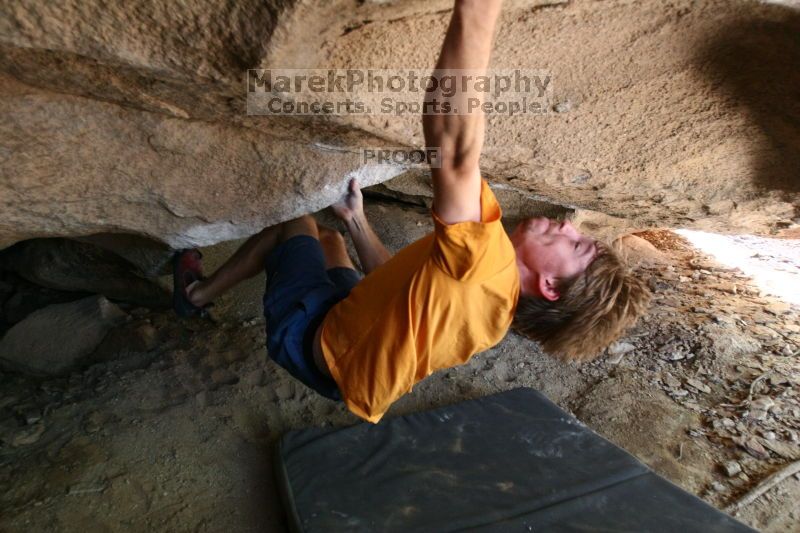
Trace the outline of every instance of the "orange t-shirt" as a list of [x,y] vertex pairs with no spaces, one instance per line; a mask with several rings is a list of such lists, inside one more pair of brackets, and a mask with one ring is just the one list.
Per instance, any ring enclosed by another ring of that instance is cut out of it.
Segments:
[[463,222],[447,225],[432,212],[436,231],[403,249],[361,281],[347,297],[332,308],[323,321],[321,344],[325,360],[348,408],[357,415],[371,422],[378,422],[394,401],[411,390],[413,385],[437,370],[465,363],[475,354],[496,345],[505,335],[512,321],[519,295],[519,276],[513,247],[501,223],[501,209],[486,181],[481,182],[481,222]]

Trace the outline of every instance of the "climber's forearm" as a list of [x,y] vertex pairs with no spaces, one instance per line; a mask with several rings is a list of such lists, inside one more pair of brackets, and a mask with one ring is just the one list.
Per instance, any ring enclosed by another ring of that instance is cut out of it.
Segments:
[[[456,4],[434,72],[434,76],[459,76],[461,70],[470,70],[465,74],[473,76],[485,73],[489,63],[495,26],[501,10],[502,0],[458,0]],[[440,83],[437,90],[426,94],[428,100],[449,101],[458,113],[429,113],[424,115],[423,120],[426,142],[430,146],[441,147],[444,162],[457,167],[468,161],[476,164],[481,151],[485,118],[480,107],[474,104],[485,100],[483,92],[474,90],[474,84],[462,84],[459,78],[455,84],[455,93],[451,96]]]
[[[447,77],[456,81],[450,87],[452,95],[440,81],[436,90],[426,95],[426,112],[423,117],[423,128],[427,147],[439,149],[441,166],[432,169],[434,196],[434,210],[444,222],[478,221],[482,218],[479,199],[481,190],[479,160],[484,141],[485,119],[482,109],[485,95],[471,83],[461,83],[485,73],[488,67],[495,28],[501,10],[502,0],[459,0],[456,4],[433,76],[442,81]],[[450,105],[449,109],[437,108],[435,104],[445,102]]]
[[348,230],[352,238],[360,261],[365,274],[369,274],[373,270],[391,258],[391,254],[382,243],[371,227],[363,211],[355,214],[345,222]]

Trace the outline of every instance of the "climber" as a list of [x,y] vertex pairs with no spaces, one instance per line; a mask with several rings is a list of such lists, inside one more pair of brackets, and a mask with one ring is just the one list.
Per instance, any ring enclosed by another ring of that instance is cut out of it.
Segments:
[[[434,371],[466,363],[473,355],[500,342],[513,322],[519,331],[540,342],[546,351],[569,360],[583,359],[596,355],[632,324],[645,307],[649,296],[641,281],[631,276],[614,251],[576,230],[571,224],[537,217],[520,222],[509,237],[502,228],[500,207],[478,167],[486,121],[481,111],[470,114],[427,114],[422,118],[426,144],[441,149],[441,168],[432,168],[434,200],[431,212],[435,231],[391,256],[367,221],[358,184],[351,180],[345,198],[333,206],[334,213],[343,221],[353,241],[366,277],[361,279],[347,253],[342,235],[306,216],[268,228],[248,240],[220,269],[204,280],[198,250],[180,252],[175,261],[175,307],[180,314],[197,314],[227,289],[266,270],[267,283],[264,301],[269,356],[307,385],[328,398],[342,399],[354,414],[376,423],[393,402]],[[501,6],[501,0],[457,0],[434,75],[464,69],[487,70],[493,34]],[[455,107],[483,94],[457,91],[449,100]],[[427,100],[446,97],[435,91],[426,95]]]

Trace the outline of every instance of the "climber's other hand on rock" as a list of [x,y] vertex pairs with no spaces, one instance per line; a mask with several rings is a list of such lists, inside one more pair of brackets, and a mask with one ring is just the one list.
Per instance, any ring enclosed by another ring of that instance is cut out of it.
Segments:
[[350,220],[355,216],[363,213],[363,197],[361,191],[355,178],[349,182],[348,191],[343,199],[331,206],[336,216],[346,222]]

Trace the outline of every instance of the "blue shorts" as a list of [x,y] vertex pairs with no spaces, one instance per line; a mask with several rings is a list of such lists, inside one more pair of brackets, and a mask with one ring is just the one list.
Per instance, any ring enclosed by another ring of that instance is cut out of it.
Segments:
[[263,302],[266,321],[267,349],[269,357],[306,385],[327,398],[341,401],[341,395],[334,380],[321,372],[314,362],[312,347],[316,330],[329,310],[348,295],[351,290],[361,279],[358,271],[342,267],[326,269],[323,251],[318,239],[307,235],[299,235],[280,243],[268,256],[265,263],[267,282]]

